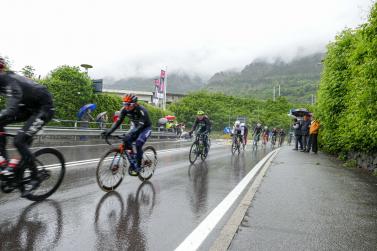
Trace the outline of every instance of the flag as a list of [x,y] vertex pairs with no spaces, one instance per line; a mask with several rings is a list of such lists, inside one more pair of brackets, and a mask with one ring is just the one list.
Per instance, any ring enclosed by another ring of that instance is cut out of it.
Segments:
[[160,79],[159,92],[163,93],[164,91],[164,79],[162,78]]
[[161,70],[160,77],[161,79],[165,79],[165,71],[163,70]]

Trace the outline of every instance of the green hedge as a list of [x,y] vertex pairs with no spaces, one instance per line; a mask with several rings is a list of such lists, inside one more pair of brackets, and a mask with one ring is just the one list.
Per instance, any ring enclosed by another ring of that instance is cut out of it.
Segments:
[[324,69],[322,75],[319,92],[318,105],[318,114],[322,123],[322,127],[320,135],[324,149],[331,153],[344,154],[350,151],[373,152],[377,151],[377,4],[375,4],[371,11],[368,22],[356,29],[346,29],[336,37],[335,41],[329,44],[327,54],[324,63]]

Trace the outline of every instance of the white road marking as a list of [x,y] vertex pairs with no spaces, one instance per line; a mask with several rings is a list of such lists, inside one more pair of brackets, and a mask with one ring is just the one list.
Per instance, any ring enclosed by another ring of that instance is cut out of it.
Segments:
[[[78,166],[83,165],[90,164],[94,164],[99,162],[100,158],[95,158],[97,159],[91,159],[76,161],[70,162],[66,162],[66,167]],[[157,154],[165,155],[165,154],[178,152],[185,151],[189,149],[189,147],[183,147],[185,148],[171,149],[166,149],[157,151]],[[55,164],[45,165],[44,167],[49,170],[54,169],[60,168],[60,165],[56,163]],[[214,146],[217,145],[222,145],[220,144],[213,144]],[[108,161],[111,157],[110,157],[106,160]]]
[[255,176],[259,171],[264,164],[272,155],[276,150],[274,150],[268,154],[260,161],[256,165],[222,201],[185,239],[175,250],[180,251],[197,250],[203,242],[212,231],[218,223],[237,199],[250,182]]

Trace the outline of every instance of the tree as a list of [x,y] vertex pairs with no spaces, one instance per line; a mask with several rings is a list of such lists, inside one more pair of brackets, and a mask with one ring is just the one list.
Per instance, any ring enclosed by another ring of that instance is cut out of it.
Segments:
[[30,78],[34,78],[35,74],[35,70],[33,66],[29,65],[27,65],[23,67],[21,71],[22,74],[26,77],[32,79]]
[[91,103],[93,100],[94,93],[93,89],[92,82],[88,76],[84,73],[80,71],[79,67],[65,66],[61,66],[50,72],[48,76],[40,82],[47,87],[50,92],[52,93],[56,110],[55,117],[62,119],[77,119],[77,113],[80,108],[86,104]]

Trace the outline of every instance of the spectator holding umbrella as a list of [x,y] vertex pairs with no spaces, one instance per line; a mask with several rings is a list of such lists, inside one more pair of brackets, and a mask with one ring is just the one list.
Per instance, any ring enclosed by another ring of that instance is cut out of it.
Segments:
[[305,114],[304,117],[304,119],[302,123],[301,130],[302,138],[303,148],[302,152],[309,152],[309,145],[308,147],[309,139],[309,130],[311,123],[310,116],[309,114]]
[[299,145],[300,146],[300,150],[304,149],[303,148],[301,132],[301,123],[296,119],[298,118],[294,118],[293,122],[293,126],[295,137],[295,148],[292,150],[298,150]]
[[106,112],[101,112],[101,113],[97,115],[96,120],[97,124],[98,122],[99,124],[100,129],[102,129],[106,128],[106,124],[105,124],[108,118],[107,117],[107,112],[105,111]]

